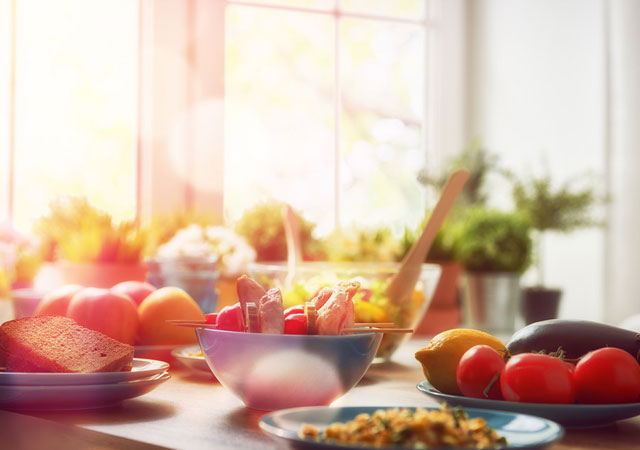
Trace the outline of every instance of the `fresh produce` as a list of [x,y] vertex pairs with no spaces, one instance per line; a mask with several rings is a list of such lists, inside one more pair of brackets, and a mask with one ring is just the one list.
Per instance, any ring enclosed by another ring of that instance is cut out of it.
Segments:
[[131,280],[132,281],[124,281],[112,286],[111,291],[118,294],[127,295],[138,305],[151,293],[157,289],[154,286],[147,282]]
[[476,345],[485,344],[500,352],[505,352],[506,348],[502,342],[490,334],[477,330],[460,328],[445,331],[433,337],[427,346],[416,352],[415,357],[421,364],[426,378],[435,388],[444,393],[454,395],[461,395],[462,393],[457,383],[456,374],[459,361],[467,350]]
[[138,312],[140,320],[139,341],[146,345],[174,345],[195,343],[197,339],[193,330],[188,328],[177,327],[165,321],[178,318],[187,320],[204,321],[205,317],[198,305],[188,293],[178,287],[164,287],[156,290],[144,299],[138,308]]
[[488,398],[498,400],[502,399],[499,380],[499,376],[505,365],[504,355],[487,345],[476,345],[465,352],[458,364],[456,374],[456,381],[463,395],[467,397],[478,398]]
[[89,287],[81,290],[72,297],[68,305],[66,316],[72,319],[81,326],[100,332],[112,338],[124,343],[133,345],[138,331],[139,323],[137,305],[127,296],[114,293],[107,289]]
[[574,377],[570,369],[565,362],[558,358],[542,354],[526,353],[514,356],[507,362],[500,377],[500,383],[502,394],[505,400],[510,401],[534,403],[543,403],[566,404],[574,403],[575,397]]
[[69,303],[74,295],[83,289],[83,286],[72,284],[64,285],[53,289],[46,294],[39,303],[34,312],[34,316],[54,315],[61,316],[66,316]]
[[626,351],[637,359],[640,351],[640,335],[632,331],[619,328],[602,323],[587,321],[553,319],[537,322],[526,326],[515,333],[507,345],[508,350],[513,354],[543,351],[547,353],[556,352],[560,347],[564,352],[566,358],[573,359],[578,358],[593,350],[605,347],[615,347]]
[[290,314],[284,318],[284,334],[297,334],[301,335],[308,334],[307,322],[307,318],[306,314],[302,313],[296,313],[294,314]]
[[640,364],[626,352],[620,349],[611,347],[596,350],[587,354],[576,365],[574,374],[577,402],[582,403],[594,403],[598,404],[615,403],[628,403],[640,401]]
[[245,331],[245,322],[243,316],[241,304],[237,303],[235,304],[224,307],[218,314],[216,323],[217,329],[229,331]]

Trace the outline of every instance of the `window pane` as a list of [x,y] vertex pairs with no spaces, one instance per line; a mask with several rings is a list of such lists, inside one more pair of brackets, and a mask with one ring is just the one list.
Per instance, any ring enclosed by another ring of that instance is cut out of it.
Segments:
[[423,58],[424,52],[424,30],[417,26],[348,19],[341,23],[342,51],[342,133],[341,140],[343,164],[341,170],[341,187],[342,191],[341,218],[343,224],[356,223],[392,225],[397,228],[418,223],[424,213],[424,194],[416,180],[417,172],[424,164],[423,138],[424,78]]
[[50,199],[61,194],[83,194],[97,206],[110,212],[116,220],[135,216],[135,168],[134,147],[137,89],[138,15],[137,2],[129,0],[98,1],[66,0],[47,2],[35,0],[17,1],[16,122],[15,203],[15,221],[18,226],[26,226],[34,218],[46,212]]
[[[277,5],[293,7],[304,7],[318,9],[331,9],[335,7],[336,0],[250,0],[252,3],[270,5]],[[230,0],[231,4],[235,0]]]
[[10,73],[11,11],[11,4],[10,0],[0,0],[0,100],[0,142],[0,223],[4,221],[8,216],[9,143],[9,117]]
[[295,207],[303,210],[307,218],[317,223],[319,230],[329,230],[333,225],[334,178],[333,174],[334,122],[333,97],[333,20],[330,16],[237,6],[230,6],[227,11],[227,48],[225,134],[225,211],[230,219],[238,218],[243,210],[259,201],[270,197],[289,202]]
[[425,0],[340,0],[340,7],[346,11],[365,13],[369,13],[381,15],[386,15],[416,19],[424,18],[425,10]]

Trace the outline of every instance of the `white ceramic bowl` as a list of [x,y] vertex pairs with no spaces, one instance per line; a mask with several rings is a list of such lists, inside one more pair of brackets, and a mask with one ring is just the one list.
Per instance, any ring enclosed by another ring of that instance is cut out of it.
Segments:
[[205,360],[220,383],[229,389],[249,407],[264,410],[273,410],[295,407],[328,405],[351,389],[363,376],[373,360],[382,338],[381,334],[372,333],[332,336],[308,335],[289,335],[249,333],[197,328],[196,332]]

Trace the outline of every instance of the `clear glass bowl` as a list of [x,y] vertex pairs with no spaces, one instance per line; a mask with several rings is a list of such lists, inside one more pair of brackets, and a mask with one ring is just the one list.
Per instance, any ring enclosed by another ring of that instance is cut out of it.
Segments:
[[372,362],[381,341],[381,335],[374,333],[332,336],[314,335],[291,335],[236,332],[212,329],[196,328],[197,337],[206,362],[220,383],[229,389],[249,407],[264,410],[272,410],[296,407],[328,405],[351,389],[363,376]]
[[178,287],[186,291],[196,302],[204,313],[210,313],[215,312],[217,304],[217,298],[216,283],[219,276],[216,266],[217,259],[214,255],[206,257],[161,257],[151,258],[146,261],[147,267],[147,281],[158,288],[168,286]]
[[[326,286],[332,286],[339,280],[358,280],[361,284],[361,288],[354,298],[356,317],[356,322],[393,322],[397,328],[415,328],[421,320],[428,307],[440,275],[440,266],[433,264],[423,264],[420,276],[410,301],[401,305],[391,303],[384,295],[385,288],[400,267],[400,263],[351,263],[305,262],[296,267],[294,276],[288,278],[288,268],[286,263],[255,263],[249,265],[249,276],[262,284],[265,288],[278,287],[282,290],[285,307],[301,304],[311,299],[317,290]],[[398,334],[389,333],[384,335],[376,356],[388,360],[400,344],[410,337],[410,333]]]

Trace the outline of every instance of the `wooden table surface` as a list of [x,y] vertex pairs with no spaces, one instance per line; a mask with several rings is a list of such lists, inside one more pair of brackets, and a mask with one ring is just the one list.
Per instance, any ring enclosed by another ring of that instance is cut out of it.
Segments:
[[[17,449],[142,449],[163,448],[190,449],[272,449],[289,448],[285,442],[273,439],[258,428],[258,421],[265,412],[248,409],[228,391],[208,375],[203,376],[180,368],[171,368],[172,378],[144,396],[123,402],[120,406],[104,410],[76,412],[18,413],[0,410],[0,448]],[[417,391],[415,385],[423,379],[421,368],[413,358],[414,351],[426,344],[426,338],[416,339],[408,342],[398,350],[392,362],[372,366],[360,383],[342,398],[335,402],[334,406],[369,405],[391,406],[408,405],[436,406],[435,402]],[[605,427],[567,430],[564,437],[549,448],[553,450],[584,449],[640,449],[640,416]]]

